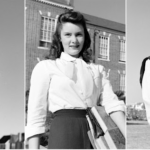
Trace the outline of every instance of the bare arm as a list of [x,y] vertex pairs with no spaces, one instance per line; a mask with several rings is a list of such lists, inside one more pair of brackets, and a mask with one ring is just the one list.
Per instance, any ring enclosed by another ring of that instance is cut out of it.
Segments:
[[120,111],[117,111],[112,113],[111,112],[110,116],[115,123],[118,127],[124,136],[125,138],[126,136],[125,131],[125,127],[126,123],[125,120],[125,116],[124,112]]
[[29,145],[29,149],[39,149],[39,144],[40,146],[39,142],[40,143],[39,139],[40,141],[39,135],[34,135],[36,136],[33,136],[28,139]]

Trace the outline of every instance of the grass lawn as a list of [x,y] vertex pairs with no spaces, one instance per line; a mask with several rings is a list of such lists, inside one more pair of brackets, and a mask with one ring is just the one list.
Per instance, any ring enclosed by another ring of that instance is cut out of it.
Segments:
[[150,149],[150,125],[147,125],[149,124],[145,121],[128,121],[127,124],[127,144],[126,148],[129,149]]

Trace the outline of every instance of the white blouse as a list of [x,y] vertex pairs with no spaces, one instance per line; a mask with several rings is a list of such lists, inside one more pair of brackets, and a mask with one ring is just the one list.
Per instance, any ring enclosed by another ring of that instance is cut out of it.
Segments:
[[94,64],[92,63],[88,64],[81,59],[83,58],[75,58],[63,52],[62,52],[60,58],[55,60],[44,60],[38,63],[35,67],[32,73],[31,80],[31,84],[29,97],[28,108],[27,124],[25,134],[26,139],[34,135],[44,133],[45,131],[45,124],[47,112],[48,110],[52,112],[62,109],[86,109],[87,107],[91,107],[97,104],[97,100],[99,99],[100,93],[102,98],[101,103],[105,108],[108,114],[114,111],[125,111],[125,105],[123,101],[119,101],[117,97],[113,92],[112,87],[109,81],[105,76],[104,66]]
[[146,109],[147,119],[150,125],[150,62],[149,58],[146,62],[144,76],[143,75],[142,86],[142,94]]

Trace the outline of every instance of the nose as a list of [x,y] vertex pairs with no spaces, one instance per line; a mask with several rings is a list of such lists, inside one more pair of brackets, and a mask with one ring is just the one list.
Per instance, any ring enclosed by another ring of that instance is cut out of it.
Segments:
[[71,38],[71,40],[73,43],[77,43],[78,41],[76,36],[74,34]]

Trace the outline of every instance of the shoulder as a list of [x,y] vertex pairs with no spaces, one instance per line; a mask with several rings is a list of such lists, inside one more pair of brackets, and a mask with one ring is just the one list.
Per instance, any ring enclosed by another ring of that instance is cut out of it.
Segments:
[[150,59],[147,59],[146,61],[146,65],[145,69],[148,70],[150,70]]
[[34,69],[38,68],[39,69],[43,69],[51,67],[55,65],[55,60],[51,60],[50,59],[46,60],[43,60],[39,62],[36,64]]
[[98,71],[100,73],[101,73],[105,70],[104,66],[103,66],[99,64],[90,63],[89,65],[91,68],[92,69]]
[[31,77],[31,83],[34,84],[32,83],[37,84],[37,83],[41,84],[42,82],[42,84],[49,81],[49,80],[52,76],[54,74],[54,70],[53,72],[54,69],[52,69],[54,65],[55,61],[51,60],[43,60],[39,62],[38,62],[35,66],[32,72]]
[[150,59],[147,59],[146,62],[148,65],[150,63]]
[[102,76],[102,75],[105,70],[104,66],[103,66],[99,64],[89,63],[88,65],[93,74],[94,78],[96,78]]
[[45,74],[49,73],[50,69],[51,71],[53,67],[54,69],[55,64],[55,60],[49,60],[51,59],[47,60],[43,60],[37,63],[34,68],[33,71],[33,73]]
[[148,60],[150,60],[150,56],[149,56],[145,58]]
[[150,56],[149,56],[145,58],[144,58],[142,62],[142,66],[145,66],[145,64],[149,59],[150,61]]

